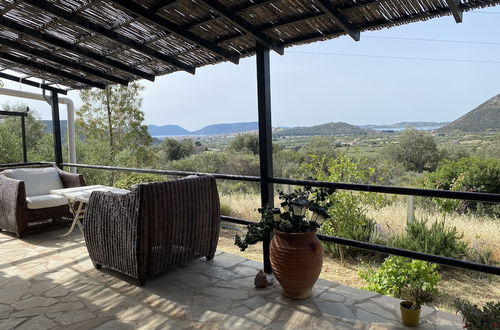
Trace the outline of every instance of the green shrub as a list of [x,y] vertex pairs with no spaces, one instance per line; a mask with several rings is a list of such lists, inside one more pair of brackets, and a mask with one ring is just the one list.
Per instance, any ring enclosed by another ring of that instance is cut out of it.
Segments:
[[259,136],[255,133],[243,133],[237,135],[230,143],[229,149],[238,152],[250,153],[256,155],[259,153]]
[[368,285],[362,288],[364,289],[376,292],[381,294],[403,299],[407,299],[412,295],[412,291],[418,290],[426,293],[432,296],[438,292],[436,286],[440,279],[440,277],[436,270],[438,265],[419,260],[412,260],[402,257],[393,256],[386,259],[378,270],[368,268],[359,272],[360,277],[367,281]]
[[174,160],[178,160],[189,156],[193,153],[194,147],[192,139],[184,139],[180,140],[169,138],[164,138],[157,146],[159,153],[160,159],[162,162],[166,162]]
[[417,220],[407,225],[405,233],[392,239],[391,245],[402,248],[437,255],[460,259],[469,254],[469,248],[467,243],[462,241],[463,233],[459,233],[455,227],[446,227],[444,221],[436,221],[428,228],[426,220]]
[[227,163],[229,158],[227,154],[223,152],[213,151],[203,152],[203,153],[194,155],[174,161],[168,163],[165,167],[167,169],[171,169],[183,171],[192,171],[210,173],[224,173],[225,167]]
[[[491,158],[487,159],[475,158],[463,158],[457,161],[445,161],[441,163],[435,172],[427,174],[421,182],[419,186],[429,189],[438,189],[458,191],[496,193],[500,193],[500,158]],[[470,212],[479,212],[500,216],[500,207],[494,203],[490,204],[473,201],[464,201],[445,199],[432,199],[433,203],[443,212],[447,213],[456,211],[461,213]]]
[[[321,230],[323,234],[337,236],[344,238],[356,240],[365,242],[369,242],[372,236],[374,230],[375,222],[363,214],[353,214],[346,213],[345,215],[332,221],[325,221]],[[360,255],[366,254],[366,250],[359,249],[347,246],[334,244],[325,243],[323,245],[326,252],[334,256],[347,256],[354,257]]]
[[128,175],[124,178],[115,182],[114,187],[122,189],[126,189],[130,190],[133,185],[141,183],[157,182],[166,181],[166,178],[158,175],[141,173],[134,173]]
[[[368,242],[372,236],[374,229],[375,222],[367,216],[368,207],[372,207],[378,209],[390,203],[391,200],[379,194],[341,190],[334,193],[326,201],[328,205],[322,205],[328,211],[330,218],[323,223],[321,230],[324,234],[362,241]],[[333,158],[328,158],[324,156],[319,157],[314,155],[310,155],[310,161],[301,165],[301,167],[307,176],[313,177],[320,181],[362,183],[382,181],[382,179],[375,175],[375,168],[369,167],[366,160],[354,160],[343,154],[339,154]],[[326,252],[330,253],[334,256],[340,256],[342,264],[345,256],[356,256],[360,254],[366,254],[366,251],[341,245],[330,244],[325,246]]]

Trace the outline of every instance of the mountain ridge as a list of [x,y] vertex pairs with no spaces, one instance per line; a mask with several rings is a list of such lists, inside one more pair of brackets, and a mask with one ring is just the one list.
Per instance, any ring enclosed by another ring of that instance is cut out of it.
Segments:
[[467,133],[486,132],[496,132],[500,131],[500,93],[465,114],[442,128],[438,129],[438,132],[449,132],[458,131]]
[[406,122],[400,122],[392,124],[380,125],[371,124],[361,125],[355,125],[361,128],[368,129],[380,129],[401,128],[405,128],[409,126],[412,127],[417,128],[421,128],[434,127],[439,128],[446,125],[450,123],[450,121],[444,122],[430,122],[426,121],[408,122],[404,121]]
[[214,124],[206,126],[201,129],[191,132],[192,135],[209,135],[228,134],[241,133],[245,132],[254,131],[258,129],[258,122],[241,122],[237,123],[230,123]]
[[160,126],[156,125],[147,125],[148,127],[148,131],[152,136],[156,136],[167,135],[165,136],[189,135],[192,133],[191,132],[178,125],[164,125]]
[[279,130],[274,133],[274,135],[279,136],[301,136],[324,135],[363,135],[368,133],[369,131],[360,127],[343,122],[328,122],[328,123],[307,127],[294,127],[292,128]]

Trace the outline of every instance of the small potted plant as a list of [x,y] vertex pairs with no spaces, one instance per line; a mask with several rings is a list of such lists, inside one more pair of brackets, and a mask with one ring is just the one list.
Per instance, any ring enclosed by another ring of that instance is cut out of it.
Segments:
[[420,320],[421,304],[432,301],[432,294],[418,287],[408,289],[410,298],[411,296],[411,300],[402,301],[400,304],[400,308],[402,320],[402,323],[408,326],[418,326]]
[[330,189],[306,187],[302,190],[297,190],[290,194],[279,193],[282,208],[265,208],[258,210],[262,215],[260,222],[248,226],[247,234],[242,238],[236,234],[235,243],[243,252],[250,245],[255,244],[274,233],[270,246],[270,259],[274,275],[283,288],[283,295],[293,299],[305,299],[311,296],[313,287],[321,272],[323,256],[323,248],[315,232],[328,217],[328,213],[323,206],[328,206],[328,198],[334,191]]
[[473,305],[469,302],[465,300],[459,299],[454,300],[454,306],[457,310],[462,315],[463,319],[464,329],[475,330],[487,330],[500,329],[500,301],[495,302],[491,301],[486,303],[481,310],[477,305]]
[[364,289],[406,300],[400,303],[400,307],[402,322],[408,326],[418,326],[421,307],[423,303],[432,301],[433,295],[438,292],[436,287],[440,277],[436,269],[438,265],[419,260],[411,260],[403,257],[392,256],[386,259],[377,271],[370,267],[360,272],[360,276],[367,281],[368,285],[362,288]]

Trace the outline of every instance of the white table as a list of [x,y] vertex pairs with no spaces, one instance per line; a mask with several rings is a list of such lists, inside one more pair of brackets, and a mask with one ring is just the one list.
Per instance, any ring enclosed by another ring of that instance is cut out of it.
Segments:
[[72,224],[69,230],[64,234],[59,237],[64,237],[72,233],[76,224],[78,226],[83,234],[83,227],[81,221],[84,215],[86,205],[89,201],[90,196],[93,191],[98,191],[109,192],[117,194],[126,194],[130,192],[129,190],[122,189],[100,185],[95,185],[89,186],[51,190],[50,194],[58,195],[68,199],[70,211],[74,217]]

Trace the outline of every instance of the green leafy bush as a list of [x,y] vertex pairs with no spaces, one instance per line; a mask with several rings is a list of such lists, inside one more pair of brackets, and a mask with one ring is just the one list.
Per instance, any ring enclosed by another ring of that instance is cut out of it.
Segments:
[[440,279],[440,277],[436,270],[438,265],[419,260],[412,260],[402,257],[393,256],[386,259],[378,270],[368,268],[359,272],[360,277],[367,281],[368,285],[362,288],[385,295],[393,296],[397,298],[408,299],[413,295],[412,292],[419,291],[422,295],[425,293],[427,297],[431,297],[438,292],[436,286]]
[[237,135],[230,143],[229,149],[234,151],[239,152],[251,153],[257,155],[259,152],[259,139],[257,134],[253,133],[243,133]]
[[[375,222],[364,214],[355,214],[351,212],[335,212],[336,215],[340,215],[337,220],[325,222],[321,232],[331,235],[339,236],[343,238],[366,242],[370,242],[370,240],[373,235],[375,224]],[[325,243],[323,244],[325,252],[329,253],[334,256],[341,256],[342,259],[346,256],[354,257],[360,255],[367,254],[366,250],[359,249],[347,246],[334,244]]]
[[[333,193],[326,201],[328,205],[321,205],[327,209],[330,217],[323,225],[321,230],[324,234],[368,242],[372,236],[375,224],[373,220],[366,215],[369,206],[378,209],[388,204],[392,201],[380,194],[357,192],[343,190]],[[313,177],[320,181],[362,183],[371,183],[383,180],[375,175],[375,168],[369,167],[365,160],[356,161],[343,154],[339,154],[333,158],[310,155],[310,161],[301,166],[307,176]],[[361,254],[366,254],[366,251],[341,245],[329,244],[324,244],[325,251],[335,256],[340,256],[342,264],[347,256],[355,256]]]
[[475,330],[487,330],[500,329],[500,302],[488,302],[484,305],[483,309],[478,308],[477,305],[473,305],[469,302],[461,299],[456,299],[454,303],[455,308],[462,314],[464,322],[464,329]]
[[460,259],[469,254],[469,248],[466,242],[462,241],[463,233],[459,233],[455,227],[446,227],[444,221],[436,221],[428,228],[426,220],[417,220],[407,225],[405,233],[392,239],[391,245],[402,248],[437,255]]
[[[421,182],[419,186],[429,189],[439,189],[457,191],[494,193],[500,193],[500,158],[490,158],[486,159],[476,158],[463,158],[457,161],[445,161],[441,163],[435,172],[427,174]],[[464,201],[444,199],[432,199],[433,202],[442,212],[447,213],[456,211],[461,213],[482,211],[484,213],[500,216],[500,207],[495,204],[490,204],[473,201]]]
[[169,138],[165,138],[156,146],[159,152],[160,158],[162,162],[166,162],[174,160],[178,160],[191,155],[194,149],[193,141],[190,139],[184,139],[180,140]]
[[141,183],[158,182],[164,181],[167,179],[166,178],[158,175],[141,173],[134,173],[128,175],[124,178],[115,182],[114,187],[122,189],[126,189],[130,190],[133,185]]

